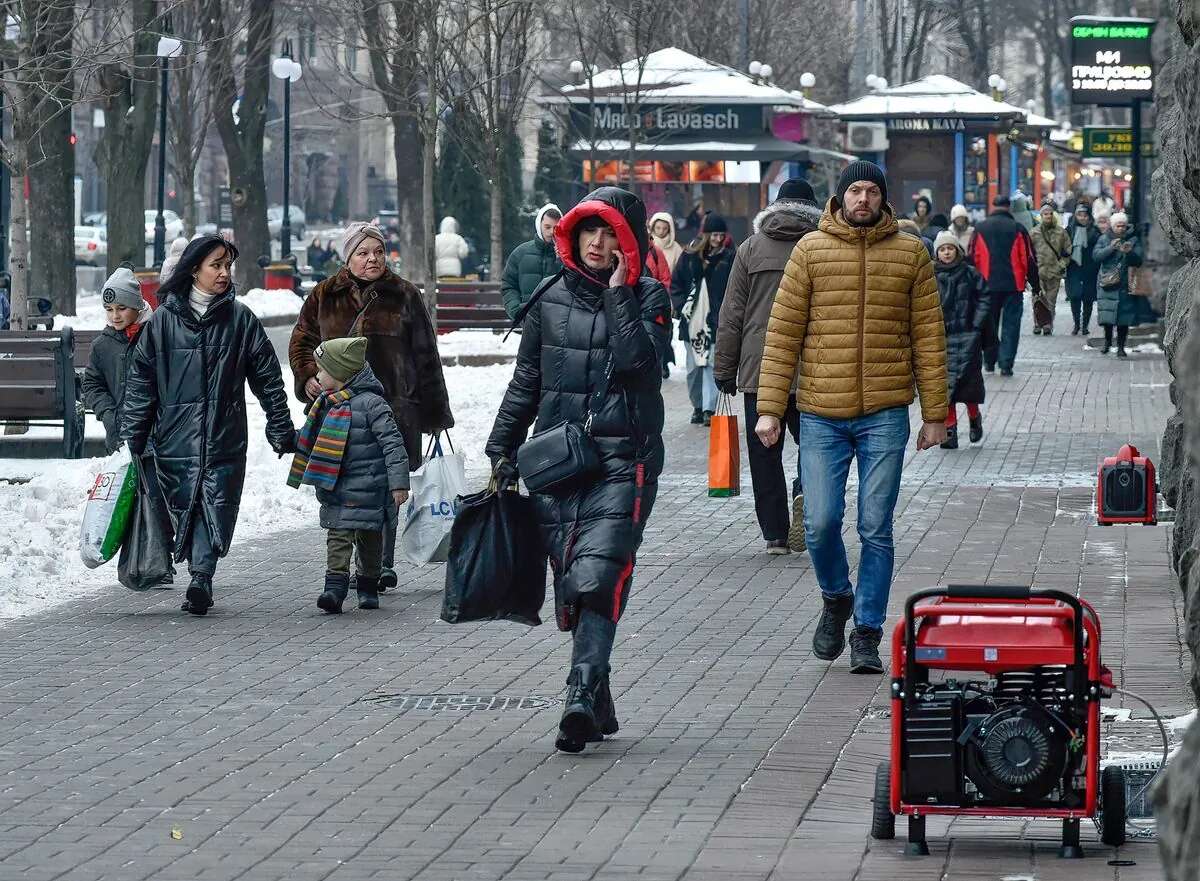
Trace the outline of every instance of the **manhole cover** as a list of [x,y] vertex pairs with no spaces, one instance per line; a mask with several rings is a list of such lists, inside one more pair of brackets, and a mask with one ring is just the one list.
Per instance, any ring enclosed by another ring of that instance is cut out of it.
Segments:
[[365,698],[362,702],[384,705],[397,712],[421,711],[428,712],[448,711],[453,712],[492,711],[535,711],[550,708],[555,702],[549,698],[530,695],[519,696],[513,695],[428,694],[380,694]]

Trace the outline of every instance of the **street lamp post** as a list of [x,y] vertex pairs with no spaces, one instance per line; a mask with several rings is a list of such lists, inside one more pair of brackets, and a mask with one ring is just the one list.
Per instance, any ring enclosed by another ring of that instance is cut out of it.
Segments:
[[284,42],[283,54],[272,63],[273,76],[283,81],[284,93],[283,124],[284,128],[283,149],[284,153],[283,166],[283,209],[280,234],[281,244],[280,260],[287,261],[291,255],[290,200],[290,168],[291,156],[290,133],[290,92],[292,82],[298,81],[302,75],[302,66],[291,58],[291,40]]
[[169,69],[169,59],[181,55],[182,45],[179,40],[169,36],[160,36],[156,53],[160,60],[159,139],[157,195],[153,264],[161,267],[166,255],[164,207],[166,168],[166,135]]

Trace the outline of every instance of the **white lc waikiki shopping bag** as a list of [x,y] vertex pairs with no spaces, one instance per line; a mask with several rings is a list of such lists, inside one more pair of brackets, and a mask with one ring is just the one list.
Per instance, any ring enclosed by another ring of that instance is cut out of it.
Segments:
[[400,553],[407,562],[419,565],[434,562],[445,562],[448,556],[450,531],[458,510],[458,497],[466,493],[465,460],[461,453],[455,452],[447,434],[447,444],[450,448],[450,454],[443,453],[439,436],[435,436],[422,466],[410,474],[410,494],[404,526],[400,538]]
[[130,522],[137,496],[137,469],[133,467],[132,457],[124,445],[106,459],[88,495],[80,536],[80,551],[83,562],[89,568],[96,568],[112,558],[120,548]]

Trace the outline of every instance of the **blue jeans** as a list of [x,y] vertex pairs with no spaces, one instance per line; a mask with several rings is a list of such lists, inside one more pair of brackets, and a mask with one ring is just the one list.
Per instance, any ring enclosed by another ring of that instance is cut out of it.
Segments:
[[706,366],[698,366],[695,361],[694,352],[689,341],[686,348],[686,366],[689,397],[694,409],[715,412],[718,394],[713,373],[713,366],[714,354],[710,348]]
[[[802,412],[800,423],[800,455],[805,497],[805,529],[808,549],[820,588],[826,597],[853,595],[855,625],[880,630],[885,619],[894,565],[893,515],[898,496],[905,450],[909,436],[908,407],[895,407],[853,419],[829,419]],[[846,550],[842,535],[846,487],[851,459],[858,457],[859,494],[857,527],[862,546],[857,589],[851,584]]]
[[990,368],[998,364],[1002,371],[1013,369],[1018,347],[1023,314],[1024,298],[1022,292],[992,292],[991,310],[995,327],[993,342],[984,352],[984,361]]

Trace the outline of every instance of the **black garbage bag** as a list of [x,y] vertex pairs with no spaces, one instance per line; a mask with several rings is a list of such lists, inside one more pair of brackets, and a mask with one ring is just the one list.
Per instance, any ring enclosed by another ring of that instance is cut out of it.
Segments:
[[151,457],[134,457],[133,461],[138,471],[138,488],[134,511],[118,558],[118,577],[121,584],[131,590],[142,591],[161,585],[166,577],[173,574],[171,525],[159,485],[153,461]]
[[539,613],[545,599],[547,557],[538,530],[532,499],[512,490],[490,490],[459,497],[460,507],[451,529],[443,608],[440,617],[451,624],[487,620],[508,620],[535,626],[542,624]]

